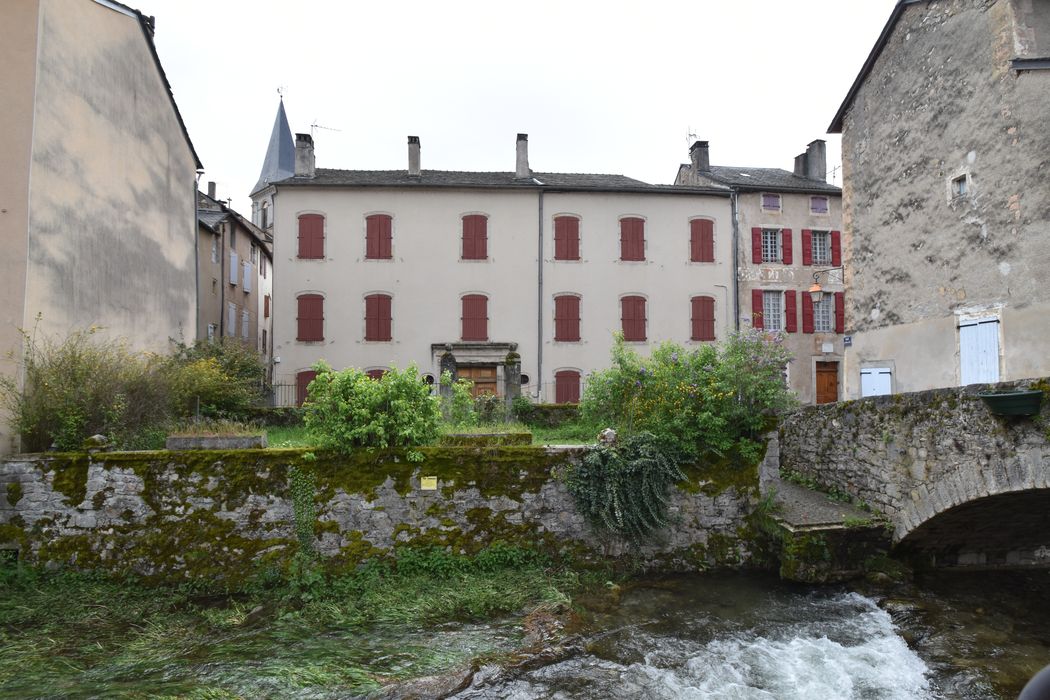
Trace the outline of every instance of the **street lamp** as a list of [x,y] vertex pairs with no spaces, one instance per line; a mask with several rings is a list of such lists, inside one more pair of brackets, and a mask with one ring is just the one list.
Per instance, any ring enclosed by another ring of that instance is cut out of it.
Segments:
[[845,269],[841,266],[838,266],[816,271],[813,274],[813,283],[808,291],[814,304],[819,304],[823,298],[824,292],[819,283],[819,276],[838,270],[841,271]]

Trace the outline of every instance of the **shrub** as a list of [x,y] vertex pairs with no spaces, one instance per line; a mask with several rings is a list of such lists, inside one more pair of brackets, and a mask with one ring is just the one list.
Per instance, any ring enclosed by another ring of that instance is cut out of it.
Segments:
[[334,370],[323,361],[314,366],[318,374],[308,387],[308,398],[303,408],[305,424],[323,446],[349,452],[353,447],[376,447],[415,446],[433,442],[438,434],[439,409],[437,397],[432,397],[428,386],[420,381],[417,368],[413,365],[403,371],[393,368],[380,379],[372,379],[359,369]]
[[479,422],[471,390],[473,385],[471,381],[461,378],[453,382],[451,372],[446,370],[440,377],[441,386],[451,389],[450,393],[441,399],[441,415],[445,422],[453,426],[462,428],[476,426]]
[[266,370],[260,355],[253,349],[238,340],[224,338],[216,342],[201,341],[189,346],[178,342],[166,368],[171,389],[174,414],[181,417],[196,416],[207,418],[248,419],[255,407],[262,403]]

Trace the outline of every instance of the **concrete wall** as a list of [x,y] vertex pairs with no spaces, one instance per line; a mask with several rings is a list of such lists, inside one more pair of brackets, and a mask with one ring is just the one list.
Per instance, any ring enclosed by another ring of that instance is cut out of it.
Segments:
[[[296,549],[289,469],[292,464],[315,475],[315,549],[334,566],[355,566],[364,559],[389,554],[397,544],[446,547],[455,552],[472,552],[497,540],[602,560],[628,553],[625,543],[597,537],[576,510],[557,472],[579,457],[581,450],[559,451],[528,447],[481,451],[474,448],[422,448],[423,463],[407,462],[403,451],[374,452],[362,450],[347,458],[321,454],[306,464],[298,451],[168,452],[18,458],[0,462],[0,548],[17,548],[26,561],[59,563],[173,579],[199,577],[238,581],[269,566],[286,566]],[[674,491],[669,507],[676,524],[638,552],[641,561],[663,569],[697,570],[712,566],[738,566],[748,561],[754,542],[748,539],[746,517],[757,501],[757,469],[730,475],[732,485],[717,487],[713,484],[727,475],[697,472],[686,491]],[[421,490],[421,476],[436,476],[437,490]]]
[[[323,358],[336,367],[404,367],[415,361],[422,371],[440,373],[431,345],[460,341],[461,295],[480,292],[489,296],[489,339],[495,343],[516,343],[534,396],[553,402],[553,373],[559,369],[578,369],[583,374],[607,366],[613,332],[620,330],[620,296],[636,293],[647,297],[648,342],[636,344],[643,353],[662,340],[690,344],[690,295],[707,294],[716,298],[717,336],[723,337],[732,324],[728,303],[732,281],[730,208],[728,198],[711,196],[581,193],[545,194],[543,200],[543,369],[540,377],[537,338],[537,274],[539,195],[536,191],[306,188],[282,187],[275,201],[275,262],[281,269],[275,285],[275,356],[281,356],[277,381],[292,384],[296,374]],[[320,343],[296,342],[296,296],[307,291],[325,296],[325,340]],[[392,295],[392,342],[364,342],[364,296],[378,291]],[[560,293],[581,294],[581,342],[553,342],[553,296]],[[581,217],[581,262],[553,261],[553,218],[562,213]],[[325,214],[325,260],[297,259],[297,219],[303,213]],[[365,217],[376,212],[393,216],[392,260],[365,260]],[[689,264],[689,220],[699,215],[715,219],[716,264]],[[488,260],[461,261],[462,216],[473,213],[488,215]],[[620,262],[619,218],[639,215],[646,221],[646,262]]]
[[[1050,71],[1015,71],[1009,64],[1014,57],[1032,57],[1034,43],[1022,41],[1050,21],[1047,3],[955,0],[907,6],[845,118],[843,132],[845,252],[849,287],[847,329],[853,333],[853,346],[846,354],[847,396],[860,396],[859,371],[864,365],[895,365],[895,391],[910,391],[960,383],[958,320],[970,315],[1000,318],[1000,378],[1006,380],[1050,374],[1045,344],[1050,337],[1050,288],[1045,283],[1046,260],[1050,254],[1050,189],[1044,185],[1050,145],[1046,135],[1046,116],[1050,111]],[[951,197],[951,180],[966,177],[968,194]],[[1022,23],[1015,22],[1016,7],[1022,8]]]

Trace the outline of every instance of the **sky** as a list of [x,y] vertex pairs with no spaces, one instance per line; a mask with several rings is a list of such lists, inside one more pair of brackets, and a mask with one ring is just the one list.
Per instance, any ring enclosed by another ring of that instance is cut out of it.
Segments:
[[[353,169],[406,169],[408,135],[420,136],[423,169],[513,171],[516,133],[529,133],[529,161],[534,172],[616,173],[656,184],[671,183],[693,140],[709,140],[712,164],[792,169],[794,159],[813,139],[827,139],[829,172],[839,165],[839,137],[825,132],[897,0],[773,0],[602,2],[571,0],[512,3],[489,0],[347,2],[307,0],[125,0],[156,20],[155,44],[205,172],[200,182],[216,181],[219,198],[229,198],[242,213],[250,212],[250,191],[258,179],[281,92],[293,132],[313,132],[317,167]],[[837,169],[828,180],[841,185]]]

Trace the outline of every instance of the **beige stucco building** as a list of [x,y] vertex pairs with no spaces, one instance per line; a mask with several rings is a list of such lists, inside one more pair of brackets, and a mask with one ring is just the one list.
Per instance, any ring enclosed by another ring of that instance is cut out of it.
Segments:
[[[4,253],[0,258],[0,372],[17,377],[22,328],[59,338],[76,329],[98,324],[111,336],[128,338],[135,347],[163,349],[171,337],[193,340],[196,328],[195,211],[196,173],[200,167],[153,46],[153,20],[112,0],[9,0],[1,3],[0,84],[4,86],[4,106],[0,113],[0,233]],[[15,449],[16,436],[0,418],[0,454]]]
[[[653,186],[624,176],[541,173],[529,169],[526,135],[517,136],[515,171],[492,173],[421,170],[419,139],[409,136],[408,167],[402,170],[360,171],[315,168],[311,136],[298,134],[293,175],[279,180],[263,177],[253,197],[258,222],[272,226],[278,275],[274,287],[276,382],[304,387],[314,363],[323,358],[337,368],[353,366],[372,371],[415,363],[428,378],[437,378],[444,366],[474,380],[477,389],[507,396],[519,391],[541,401],[577,401],[588,372],[608,366],[614,332],[624,331],[631,344],[644,354],[662,340],[694,345],[722,338],[732,326],[733,269],[729,189],[722,187]],[[520,357],[520,372],[508,358]]]
[[1050,337],[1050,188],[1045,184],[1050,151],[1046,120],[1050,114],[1050,3],[1030,0],[988,0],[984,2],[900,0],[829,129],[842,134],[845,277],[850,290],[846,321],[854,340],[846,355],[846,392],[848,397],[1049,375],[1050,367],[1046,344]]
[[[826,182],[826,158],[824,141],[814,141],[796,159],[793,170],[711,165],[708,141],[697,141],[690,150],[690,162],[680,166],[675,183],[690,186],[724,186],[731,189],[736,237],[736,321],[739,328],[758,327],[783,333],[784,341],[794,357],[787,370],[789,385],[803,403],[824,403],[838,400],[841,395],[845,290],[842,283],[841,240],[841,189]],[[823,288],[816,303],[809,291],[815,281]]]

